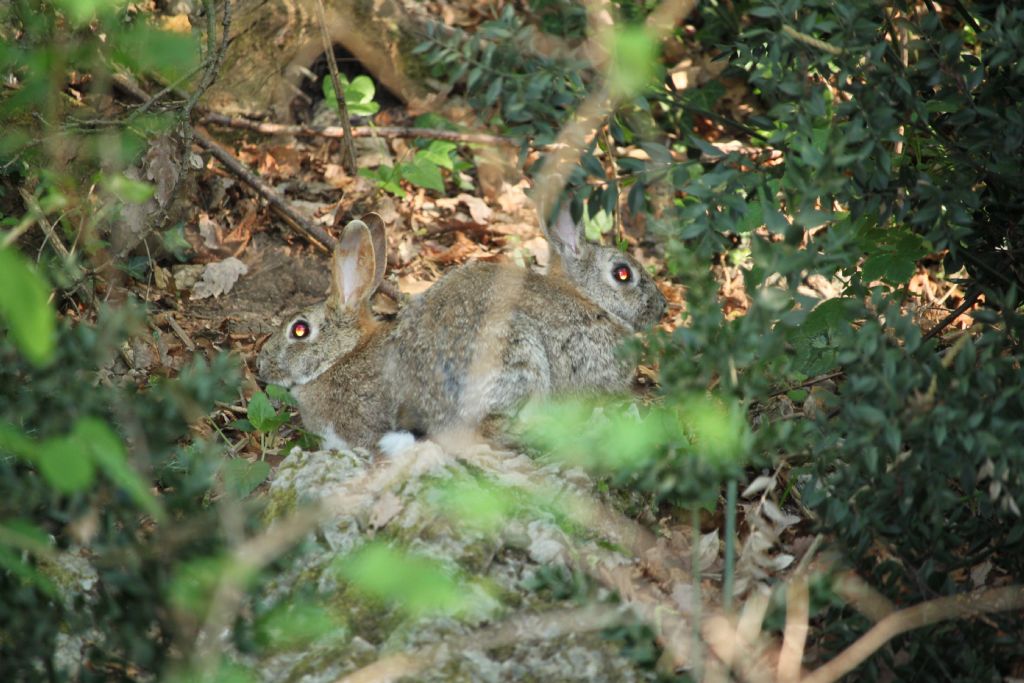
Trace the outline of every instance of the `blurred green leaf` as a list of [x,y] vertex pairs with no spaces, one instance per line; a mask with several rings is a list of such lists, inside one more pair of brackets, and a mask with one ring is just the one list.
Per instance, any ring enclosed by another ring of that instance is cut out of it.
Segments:
[[150,487],[146,483],[129,465],[123,443],[107,424],[97,418],[87,417],[79,420],[76,424],[71,437],[80,441],[104,474],[116,485],[125,491],[137,505],[159,521],[165,517],[162,507],[150,491]]
[[339,628],[344,628],[344,624],[323,605],[304,601],[289,601],[278,605],[269,612],[259,617],[255,624],[255,629],[260,643],[274,651],[291,650],[306,646],[329,633],[336,637]]
[[20,554],[15,553],[0,544],[0,568],[8,571],[27,583],[35,586],[46,595],[52,598],[56,598],[60,595],[58,589],[51,579],[27,562],[23,560]]
[[270,465],[264,461],[249,461],[242,458],[233,458],[225,461],[222,468],[225,488],[231,494],[239,498],[244,498],[254,491],[270,475]]
[[121,9],[127,4],[127,0],[54,0],[54,3],[74,25],[82,25],[94,18],[100,12],[108,10]]
[[297,407],[297,401],[286,388],[279,385],[269,384],[266,387],[265,391],[268,397],[281,403],[293,407]]
[[614,96],[621,98],[630,98],[657,79],[662,68],[659,57],[660,47],[645,27],[641,25],[614,29],[611,36],[609,85]]
[[57,490],[63,493],[74,493],[84,491],[93,483],[95,476],[95,467],[86,443],[77,438],[67,436],[52,438],[39,444],[37,448],[37,464],[40,471],[51,485]]
[[55,312],[49,300],[49,286],[43,277],[31,266],[21,254],[12,248],[0,248],[0,318],[9,328],[13,338],[22,354],[35,366],[44,367],[53,361],[56,338],[56,319]]
[[175,82],[195,72],[198,67],[201,52],[197,33],[178,33],[157,28],[140,19],[111,37],[115,60],[139,74],[157,74],[167,82]]
[[366,545],[337,562],[338,571],[357,588],[371,596],[394,603],[413,616],[432,614],[456,615],[470,609],[472,598],[462,580],[438,561],[392,548],[383,543],[375,542]]
[[123,174],[110,174],[104,176],[103,181],[105,188],[119,199],[125,202],[137,204],[142,204],[152,197],[155,191],[154,185],[146,182],[129,178]]

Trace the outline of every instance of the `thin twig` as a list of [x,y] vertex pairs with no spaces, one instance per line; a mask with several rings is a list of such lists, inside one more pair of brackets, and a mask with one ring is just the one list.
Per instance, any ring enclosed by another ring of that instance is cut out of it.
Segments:
[[[353,137],[408,138],[434,139],[469,144],[489,144],[505,146],[516,146],[520,144],[512,139],[497,135],[412,127],[384,126],[354,126],[350,129]],[[270,135],[282,134],[309,137],[343,138],[346,133],[340,126],[329,126],[292,125],[269,122],[254,121],[246,118],[215,113],[208,113],[200,121],[206,124],[243,129]]]
[[834,46],[826,42],[801,32],[788,25],[782,24],[782,32],[797,41],[815,48],[833,56],[839,56],[843,54],[843,49]]
[[937,335],[944,329],[975,304],[983,292],[981,288],[976,285],[972,285],[961,304],[952,311],[939,322],[925,333],[922,338],[922,342],[927,341]]
[[777,667],[777,680],[781,683],[796,683],[800,680],[801,668],[809,627],[809,593],[807,576],[801,572],[787,584],[787,596],[786,619],[782,644]]
[[[331,251],[336,243],[334,238],[296,212],[282,199],[278,193],[237,159],[200,131],[194,130],[194,140],[202,147],[208,151],[229,170],[266,199],[269,205],[283,218],[290,228],[304,236],[323,251]],[[147,93],[125,76],[116,73],[113,80],[116,85],[137,99],[144,102],[150,99]]]
[[265,198],[270,206],[285,218],[285,222],[294,230],[309,239],[322,250],[329,251],[335,247],[337,241],[321,228],[307,220],[288,205],[276,191],[231,154],[221,148],[216,142],[195,130],[195,141],[208,151],[231,172]]
[[845,370],[836,370],[810,378],[804,381],[782,389],[777,390],[770,394],[769,397],[774,397],[786,394],[790,392],[830,380],[842,376]]
[[204,4],[208,15],[207,30],[208,34],[207,39],[208,49],[206,66],[201,80],[186,102],[184,109],[186,118],[190,118],[193,109],[200,98],[213,83],[218,73],[224,58],[229,41],[229,34],[231,22],[231,0],[220,0],[223,7],[222,18],[222,35],[219,46],[216,42],[215,5],[213,0],[206,0]]
[[[607,84],[594,92],[580,104],[575,115],[561,130],[557,139],[558,146],[543,162],[543,169],[535,182],[536,191],[533,198],[544,223],[550,218],[564,189],[571,170],[579,161],[587,141],[596,133],[616,102]],[[665,0],[647,16],[645,27],[653,41],[659,44],[667,37],[681,20],[697,7],[697,0]],[[557,267],[558,263],[552,262],[552,266]]]
[[1019,610],[1024,609],[1024,585],[1012,585],[983,591],[944,597],[928,601],[893,613],[886,617],[836,657],[803,679],[800,683],[832,683],[853,670],[891,639],[903,633],[947,620],[972,617],[993,612]]
[[324,52],[326,57],[332,84],[334,89],[339,118],[341,122],[344,134],[341,140],[342,166],[350,176],[355,176],[358,172],[354,142],[352,134],[350,118],[345,99],[345,93],[341,86],[338,68],[331,39],[327,26],[327,21],[323,0],[316,0],[317,13],[320,26]]

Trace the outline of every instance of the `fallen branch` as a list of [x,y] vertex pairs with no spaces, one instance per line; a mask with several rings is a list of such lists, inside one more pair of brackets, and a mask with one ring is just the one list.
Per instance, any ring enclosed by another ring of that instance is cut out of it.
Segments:
[[[354,138],[370,137],[391,138],[417,138],[432,139],[471,144],[487,144],[516,147],[520,144],[509,138],[497,135],[412,127],[380,126],[352,126],[351,131]],[[242,129],[272,135],[282,134],[309,137],[343,138],[345,133],[341,126],[324,126],[294,125],[255,121],[241,117],[224,115],[217,113],[208,113],[201,118],[201,122],[205,124]]]
[[928,601],[893,613],[881,620],[871,629],[836,657],[803,679],[800,683],[832,683],[851,671],[866,660],[887,642],[900,634],[946,620],[971,617],[992,612],[1024,609],[1024,586],[1012,585],[985,591],[949,596]]
[[981,296],[982,292],[981,287],[973,286],[964,298],[961,304],[952,311],[923,335],[922,342],[930,339],[938,334],[960,316],[973,306]]
[[250,170],[244,164],[205,135],[196,130],[194,134],[196,142],[206,150],[235,175],[267,200],[268,204],[284,218],[289,227],[303,235],[324,251],[331,251],[336,244],[336,240],[322,229],[309,221],[289,206],[276,191]]

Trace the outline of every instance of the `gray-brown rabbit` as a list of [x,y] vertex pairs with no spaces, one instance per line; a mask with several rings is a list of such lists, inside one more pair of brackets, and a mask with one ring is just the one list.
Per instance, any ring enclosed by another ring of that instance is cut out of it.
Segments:
[[543,275],[513,266],[476,262],[454,269],[401,311],[384,353],[384,381],[395,393],[396,426],[416,433],[441,434],[451,430],[476,429],[487,416],[512,414],[532,395],[626,391],[634,369],[615,353],[628,336],[659,321],[667,303],[652,279],[634,259],[616,249],[587,243],[580,227],[564,208],[547,234],[553,252],[550,273]]
[[383,221],[376,213],[348,223],[332,257],[331,292],[327,299],[295,315],[265,343],[257,359],[257,369],[261,380],[287,387],[297,400],[305,428],[323,438],[325,448],[344,448],[348,446],[375,447],[379,439],[391,429],[394,411],[391,393],[381,377],[387,337],[393,323],[376,320],[370,309],[370,298],[382,281],[386,264],[386,244]]

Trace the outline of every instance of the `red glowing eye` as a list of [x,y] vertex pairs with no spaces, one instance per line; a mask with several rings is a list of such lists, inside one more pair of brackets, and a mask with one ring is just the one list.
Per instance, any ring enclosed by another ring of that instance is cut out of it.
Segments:
[[291,325],[290,334],[293,339],[302,339],[308,336],[310,332],[309,324],[304,321],[297,321]]
[[624,264],[621,264],[613,268],[613,276],[617,281],[624,282],[629,282],[632,278],[632,272],[629,266]]

